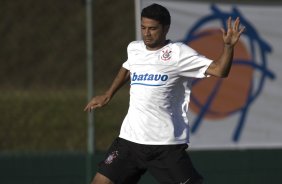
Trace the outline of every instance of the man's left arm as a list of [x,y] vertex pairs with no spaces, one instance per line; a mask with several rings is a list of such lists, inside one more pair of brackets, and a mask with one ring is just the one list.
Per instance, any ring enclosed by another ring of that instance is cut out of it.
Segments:
[[233,58],[234,48],[240,37],[245,28],[240,28],[239,30],[240,25],[240,21],[238,16],[236,20],[235,19],[234,26],[232,26],[232,21],[230,16],[227,21],[227,32],[223,29],[221,29],[223,34],[223,40],[224,46],[223,51],[220,57],[216,60],[212,62],[208,68],[205,73],[209,75],[210,75],[222,78],[227,77],[230,71],[232,63]]

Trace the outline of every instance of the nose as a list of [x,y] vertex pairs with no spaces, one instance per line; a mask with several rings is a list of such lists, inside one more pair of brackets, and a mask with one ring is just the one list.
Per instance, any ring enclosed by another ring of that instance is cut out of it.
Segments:
[[145,37],[146,36],[150,36],[150,33],[149,29],[145,29],[144,32]]

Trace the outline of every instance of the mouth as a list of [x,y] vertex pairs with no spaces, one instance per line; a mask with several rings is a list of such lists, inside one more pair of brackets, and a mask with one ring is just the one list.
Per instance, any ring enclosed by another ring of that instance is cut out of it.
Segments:
[[144,42],[148,43],[152,42],[152,39],[148,38],[146,38],[145,37]]

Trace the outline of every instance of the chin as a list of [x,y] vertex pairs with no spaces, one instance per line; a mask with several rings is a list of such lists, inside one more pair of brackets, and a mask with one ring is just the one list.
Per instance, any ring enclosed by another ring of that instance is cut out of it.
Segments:
[[156,44],[152,43],[148,43],[144,42],[147,47],[151,48],[155,48],[156,46]]

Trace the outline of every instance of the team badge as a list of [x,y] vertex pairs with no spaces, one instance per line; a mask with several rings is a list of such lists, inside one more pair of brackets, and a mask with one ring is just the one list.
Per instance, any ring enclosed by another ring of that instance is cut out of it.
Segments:
[[113,161],[118,155],[118,151],[113,151],[107,158],[104,162],[106,163],[104,164],[111,164]]
[[171,54],[172,52],[170,48],[165,48],[165,49],[160,52],[162,52],[161,55],[161,60],[166,61],[170,60],[171,58]]

